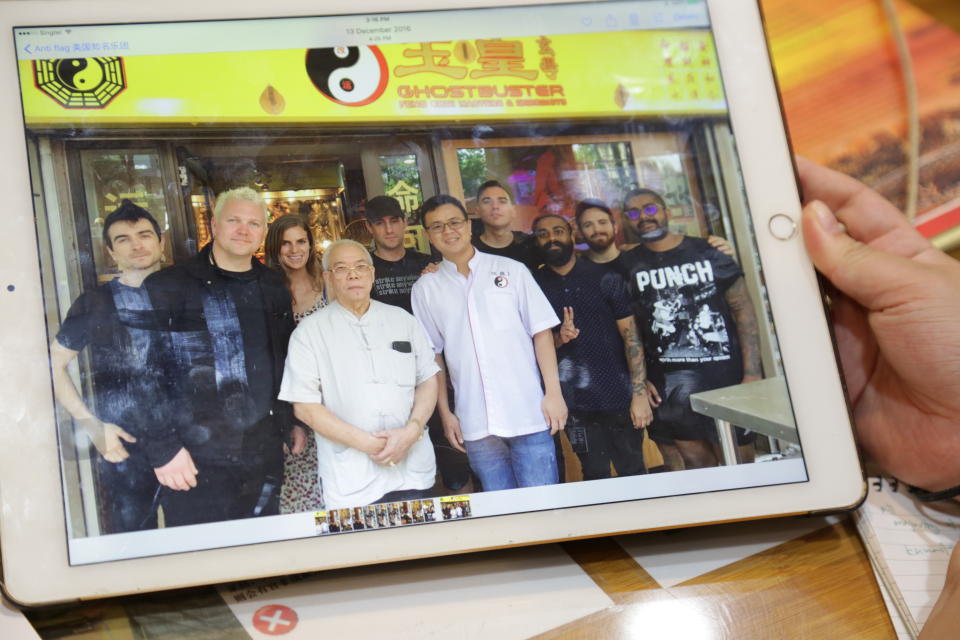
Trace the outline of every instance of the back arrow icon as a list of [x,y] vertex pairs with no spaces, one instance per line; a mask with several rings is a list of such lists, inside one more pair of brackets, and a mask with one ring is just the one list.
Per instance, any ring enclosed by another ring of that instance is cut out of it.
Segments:
[[24,47],[24,51],[25,51],[27,55],[32,55],[31,48],[30,50],[30,45],[25,45]]

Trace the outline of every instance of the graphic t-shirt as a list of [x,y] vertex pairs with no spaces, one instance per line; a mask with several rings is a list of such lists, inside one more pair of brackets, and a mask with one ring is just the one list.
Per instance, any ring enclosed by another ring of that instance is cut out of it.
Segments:
[[375,278],[371,298],[387,304],[398,306],[411,313],[410,292],[414,283],[418,280],[424,268],[432,261],[431,256],[407,249],[403,257],[397,261],[389,261],[381,258],[375,254],[372,255],[375,272]]
[[730,377],[742,376],[742,358],[736,326],[724,293],[743,274],[736,262],[712,247],[702,238],[685,237],[677,247],[663,252],[655,252],[642,245],[621,254],[621,261],[629,270],[629,285],[650,369],[662,371],[709,367],[724,371]]

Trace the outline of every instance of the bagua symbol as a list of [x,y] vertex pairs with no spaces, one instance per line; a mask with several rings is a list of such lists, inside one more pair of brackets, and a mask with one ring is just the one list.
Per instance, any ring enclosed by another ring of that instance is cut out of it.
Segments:
[[348,47],[339,46],[331,48],[308,49],[305,63],[306,71],[313,85],[330,100],[345,106],[362,106],[374,102],[385,90],[388,78],[387,62],[377,46]]
[[44,92],[65,108],[103,108],[126,87],[122,57],[98,57],[94,58],[82,58],[37,60],[32,63],[37,88]]

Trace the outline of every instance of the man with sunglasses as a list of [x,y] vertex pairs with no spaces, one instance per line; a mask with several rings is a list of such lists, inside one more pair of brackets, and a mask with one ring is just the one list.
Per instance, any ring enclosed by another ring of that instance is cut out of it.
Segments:
[[553,437],[566,423],[567,409],[561,393],[552,330],[560,322],[527,267],[515,260],[478,251],[471,244],[471,231],[465,208],[457,199],[445,194],[427,199],[422,208],[422,218],[431,242],[444,257],[436,272],[423,274],[412,289],[412,306],[435,348],[438,363],[449,370],[454,389],[455,411],[451,411],[444,394],[440,394],[438,408],[447,438],[455,449],[465,452],[485,491],[553,484],[558,482],[558,468]]
[[[662,399],[651,427],[651,436],[673,439],[687,468],[715,466],[720,458],[716,429],[713,420],[692,410],[689,399],[691,393],[758,380],[762,377],[756,314],[740,269],[736,262],[713,247],[706,240],[674,233],[669,227],[669,209],[661,195],[649,189],[634,189],[625,196],[624,211],[642,242],[618,257],[626,271],[649,366],[648,376]],[[736,428],[736,434],[743,461],[752,459],[755,434]]]
[[[352,508],[369,504],[420,499],[433,486],[436,470],[434,451],[424,427],[436,404],[438,367],[429,343],[418,321],[402,308],[370,299],[375,276],[372,258],[364,246],[346,238],[332,243],[323,254],[322,263],[327,290],[333,293],[334,302],[302,321],[291,336],[279,398],[293,403],[295,415],[317,433],[318,465],[327,509]],[[364,529],[363,517],[355,517],[352,529]]]

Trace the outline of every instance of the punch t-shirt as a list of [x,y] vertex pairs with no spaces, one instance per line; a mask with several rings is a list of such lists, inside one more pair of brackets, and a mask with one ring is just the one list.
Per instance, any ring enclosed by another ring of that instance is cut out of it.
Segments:
[[631,296],[636,305],[636,311],[647,359],[652,367],[661,371],[708,367],[725,371],[731,376],[742,375],[742,359],[737,331],[725,293],[743,273],[736,262],[712,247],[704,239],[685,237],[677,247],[663,252],[652,251],[642,244],[621,255],[621,261],[628,269]]

